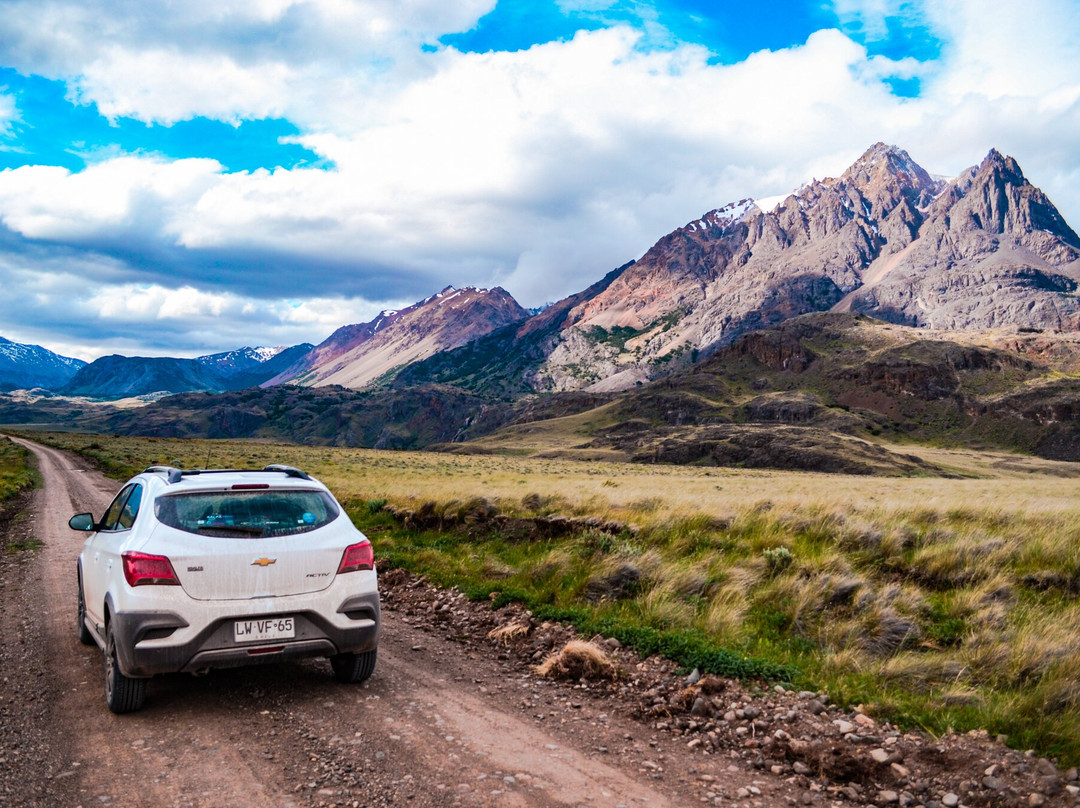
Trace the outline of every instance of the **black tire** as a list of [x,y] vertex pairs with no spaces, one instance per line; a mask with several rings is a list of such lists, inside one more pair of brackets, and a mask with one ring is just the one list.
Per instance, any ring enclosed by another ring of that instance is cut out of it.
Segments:
[[84,645],[95,645],[93,634],[86,625],[86,609],[81,576],[80,574],[78,581],[77,629],[79,642]]
[[144,705],[146,680],[127,677],[120,669],[117,658],[115,640],[111,625],[106,632],[105,665],[105,698],[109,710],[118,715],[139,710]]
[[330,658],[334,676],[337,681],[345,683],[361,683],[368,679],[374,671],[376,664],[377,648],[363,653],[355,654],[350,653],[337,655]]

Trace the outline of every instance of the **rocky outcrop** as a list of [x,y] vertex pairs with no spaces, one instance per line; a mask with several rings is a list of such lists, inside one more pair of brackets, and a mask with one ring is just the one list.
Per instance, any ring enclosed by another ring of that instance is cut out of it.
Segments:
[[1080,240],[1043,192],[1028,182],[1014,159],[992,150],[985,160],[948,184],[929,208],[917,240],[891,267],[853,294],[849,308],[896,322],[945,329],[972,329],[1005,326],[1075,330],[1080,326],[1080,306],[1075,296],[1080,275]]

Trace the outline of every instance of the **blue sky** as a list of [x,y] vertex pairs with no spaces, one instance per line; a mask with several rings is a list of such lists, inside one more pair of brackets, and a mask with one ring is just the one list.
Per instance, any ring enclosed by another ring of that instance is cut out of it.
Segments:
[[68,99],[65,81],[33,75],[23,75],[9,67],[0,71],[0,85],[18,107],[18,119],[10,123],[7,135],[0,143],[0,169],[31,165],[54,165],[77,171],[84,169],[88,163],[125,153],[155,154],[174,159],[209,157],[217,159],[227,171],[240,171],[278,167],[293,168],[320,163],[318,156],[298,144],[281,141],[301,133],[288,120],[268,119],[241,121],[235,124],[201,117],[180,121],[168,126],[150,124],[124,117],[109,121],[91,104],[78,104]]
[[1075,226],[1080,218],[1080,72],[1071,50],[1080,32],[1080,10],[1073,0],[1041,0],[989,14],[972,0],[832,0],[753,3],[697,0],[248,0],[4,0],[0,22],[0,283],[0,335],[88,359],[108,353],[188,356],[256,344],[317,343],[337,327],[415,301],[448,284],[502,285],[527,306],[571,294],[644,250],[663,234],[732,199],[782,194],[812,177],[837,173],[879,139],[902,146],[932,173],[955,174],[995,147],[1014,155]]
[[[570,40],[579,30],[594,31],[623,24],[644,32],[638,48],[664,50],[678,43],[697,43],[709,49],[713,63],[735,63],[758,51],[780,49],[803,43],[812,33],[823,28],[842,28],[871,54],[897,58],[913,56],[923,62],[936,57],[942,45],[925,26],[893,17],[883,36],[867,36],[858,23],[844,25],[834,8],[820,2],[793,2],[785,0],[767,4],[689,0],[649,4],[630,2],[609,5],[584,3],[577,9],[544,0],[520,0],[499,3],[469,30],[445,34],[425,47],[430,53],[441,46],[472,53],[524,50],[538,44]],[[216,159],[227,171],[249,171],[261,168],[330,167],[317,154],[290,140],[301,133],[296,125],[282,118],[226,121],[197,116],[164,124],[122,116],[104,117],[95,104],[73,99],[67,80],[23,73],[12,67],[0,67],[0,84],[18,107],[18,117],[0,145],[0,169],[29,165],[55,165],[79,172],[89,163],[120,154],[144,154],[176,159],[203,157]],[[918,80],[892,79],[894,92],[905,95],[917,94]]]

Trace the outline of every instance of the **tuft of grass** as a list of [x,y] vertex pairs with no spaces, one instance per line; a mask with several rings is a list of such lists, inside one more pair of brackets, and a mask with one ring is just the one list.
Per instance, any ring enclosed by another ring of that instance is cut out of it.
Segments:
[[613,680],[617,678],[617,669],[603,649],[591,641],[571,640],[560,649],[547,656],[535,669],[541,677],[575,680],[597,680],[602,679]]
[[28,537],[26,539],[8,544],[8,552],[12,554],[23,552],[36,552],[43,548],[45,544],[35,537]]
[[487,634],[487,638],[504,644],[508,644],[515,640],[528,635],[531,630],[531,624],[523,620],[519,620],[501,625],[493,629]]

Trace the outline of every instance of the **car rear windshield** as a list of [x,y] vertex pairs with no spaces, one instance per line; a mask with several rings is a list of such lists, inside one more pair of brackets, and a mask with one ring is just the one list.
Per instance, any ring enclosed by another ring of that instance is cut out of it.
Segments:
[[326,492],[315,490],[257,490],[253,491],[196,492],[158,497],[155,503],[155,512],[158,520],[168,526],[192,533],[233,538],[258,538],[282,536],[312,531],[334,520],[340,514],[337,505]]

